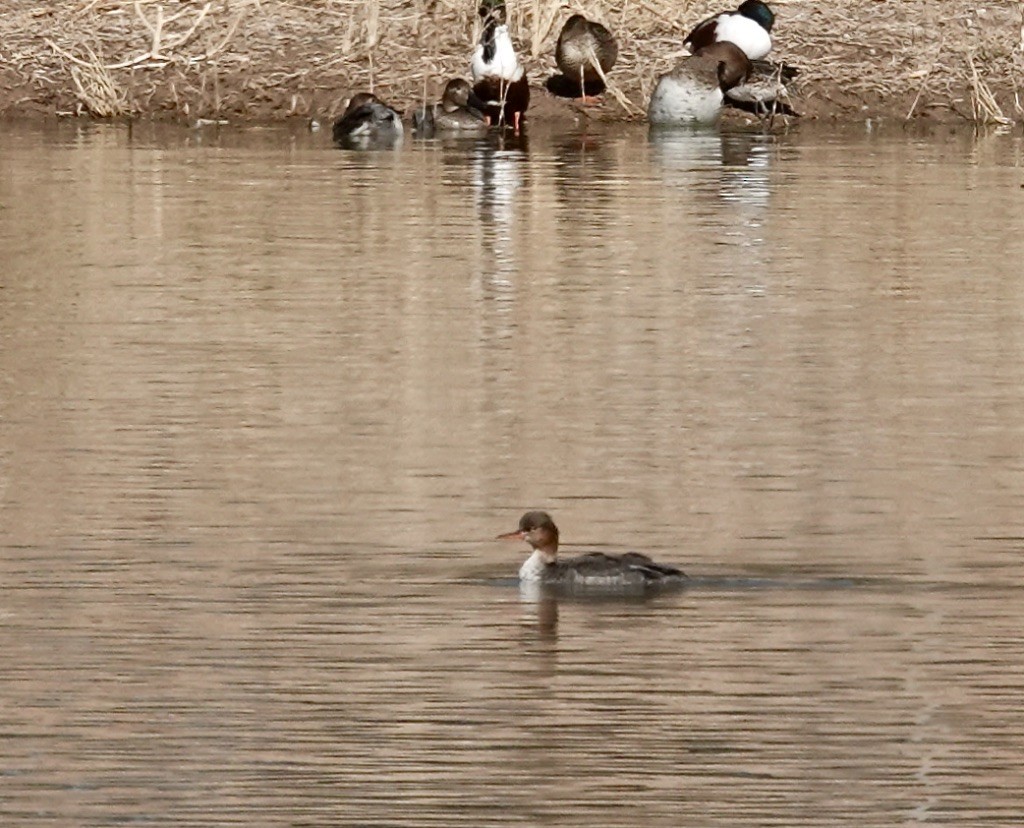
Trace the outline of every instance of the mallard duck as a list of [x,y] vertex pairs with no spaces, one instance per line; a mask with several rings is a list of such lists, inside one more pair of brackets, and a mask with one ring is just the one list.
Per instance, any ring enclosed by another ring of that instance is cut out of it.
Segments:
[[722,13],[701,22],[685,37],[684,44],[692,53],[716,43],[725,41],[736,44],[750,60],[761,60],[770,52],[772,44],[770,34],[775,17],[768,5],[760,0],[745,0],[735,11]]
[[588,88],[596,88],[602,92],[606,85],[606,75],[615,64],[618,54],[618,47],[615,37],[606,27],[579,14],[574,14],[565,23],[560,33],[556,47],[556,63],[565,77],[579,84],[579,94],[586,104]]
[[398,112],[371,93],[359,93],[351,98],[344,112],[334,123],[332,129],[333,140],[340,145],[354,147],[381,146],[393,145],[401,141],[404,133],[401,117]]
[[506,25],[503,4],[491,1],[481,6],[479,11],[484,23],[481,39],[472,56],[471,67],[474,82],[470,104],[481,111],[491,124],[504,125],[511,124],[517,134],[520,129],[522,118],[529,104],[530,90],[525,71],[519,62]]
[[439,103],[422,107],[413,114],[413,122],[416,129],[421,132],[440,131],[479,131],[487,128],[487,123],[482,113],[469,106],[469,100],[472,88],[465,79],[457,78],[449,81],[446,85]]

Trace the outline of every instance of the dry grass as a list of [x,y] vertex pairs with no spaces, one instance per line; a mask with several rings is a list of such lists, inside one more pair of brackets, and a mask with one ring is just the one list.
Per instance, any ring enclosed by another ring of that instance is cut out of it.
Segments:
[[[168,112],[176,116],[273,118],[293,115],[334,114],[351,91],[370,88],[404,106],[437,94],[447,77],[467,74],[469,55],[476,37],[476,0],[79,0],[57,3],[36,0],[0,0],[0,111],[84,111],[100,117]],[[861,0],[827,5],[807,0],[776,0],[775,56],[804,68],[799,90],[802,107],[818,114],[885,113],[908,117],[949,111],[972,121],[1004,123],[1023,116],[1017,93],[1024,63],[1024,2],[972,2],[965,0]],[[725,0],[508,0],[509,23],[531,78],[538,84],[553,70],[553,46],[560,25],[573,10],[606,23],[620,38],[620,59],[611,76],[616,93],[605,107],[625,116],[641,112],[656,79],[683,54],[681,38],[697,20],[735,2]]]

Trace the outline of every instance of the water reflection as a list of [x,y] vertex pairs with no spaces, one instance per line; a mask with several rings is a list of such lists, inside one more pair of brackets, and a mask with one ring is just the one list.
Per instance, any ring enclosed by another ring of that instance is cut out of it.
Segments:
[[[561,587],[528,581],[519,581],[519,594],[523,609],[522,617],[524,625],[537,631],[540,637],[549,640],[557,640],[560,607],[577,608],[605,608],[614,613],[625,611],[633,613],[678,605],[681,597],[690,584],[662,589],[604,589]],[[730,582],[730,588],[751,589],[753,581]],[[709,583],[704,581],[694,582],[700,588],[707,588]],[[715,581],[716,588],[722,588],[723,581]],[[772,583],[775,588],[779,588],[779,583]]]
[[[15,825],[494,825],[649,826],[1019,824],[1024,496],[1024,297],[1020,277],[1020,136],[794,134],[781,137],[703,135],[652,141],[636,127],[551,136],[532,123],[529,145],[504,138],[407,143],[400,153],[335,152],[327,135],[267,130],[184,130],[57,123],[38,130],[5,124],[0,155],[0,501],[1,823]],[[695,575],[691,590],[642,602],[521,595],[511,578],[522,559],[489,545],[496,516],[540,504],[563,510],[565,534],[585,548],[642,549]]]
[[558,235],[568,254],[566,264],[574,270],[584,265],[576,253],[586,254],[587,248],[601,240],[614,216],[613,204],[616,190],[614,173],[616,162],[615,154],[603,136],[584,133],[560,140],[555,146],[553,172],[559,208],[558,221]]
[[[508,248],[512,239],[512,226],[519,189],[524,186],[529,146],[527,137],[523,135],[513,137],[500,134],[495,134],[474,144],[471,155],[475,174],[474,183],[477,209],[484,229],[485,242],[491,245],[486,251],[492,260],[501,264],[508,264],[514,256]],[[522,197],[529,198],[525,192]]]
[[523,232],[517,225],[517,218],[523,214],[519,207],[524,202],[529,203],[531,196],[528,186],[528,139],[525,134],[514,136],[496,134],[476,142],[472,149],[473,184],[475,204],[480,223],[481,249],[480,253],[482,294],[497,304],[499,314],[502,306],[513,298],[515,289],[515,276],[519,268],[518,260],[519,240]]
[[763,290],[761,276],[765,264],[763,227],[772,208],[772,161],[777,151],[774,139],[765,135],[741,132],[721,134],[695,130],[658,130],[648,133],[654,152],[653,156],[664,182],[671,187],[684,188],[688,198],[707,203],[704,223],[714,235],[716,244],[738,246],[747,250],[740,272],[751,276],[749,289],[755,292]]
[[559,611],[559,601],[562,597],[555,591],[545,588],[538,582],[522,581],[519,587],[521,599],[523,603],[523,615],[524,623],[536,629],[540,637],[550,640],[556,640]]
[[338,149],[350,151],[376,153],[394,151],[401,149],[405,139],[401,133],[389,133],[381,135],[364,135],[341,138],[336,141]]
[[775,150],[772,144],[763,138],[743,133],[722,135],[722,162],[723,167],[721,196],[723,200],[737,202],[749,207],[760,208],[768,207],[771,190],[769,177],[772,154]]
[[649,132],[649,140],[654,150],[653,157],[658,163],[664,181],[671,186],[683,187],[698,194],[705,192],[705,171],[711,168],[721,168],[716,195],[724,201],[735,202],[751,207],[767,208],[770,191],[768,174],[774,146],[772,137],[757,134],[740,132],[722,134],[701,130],[672,130],[656,129]]

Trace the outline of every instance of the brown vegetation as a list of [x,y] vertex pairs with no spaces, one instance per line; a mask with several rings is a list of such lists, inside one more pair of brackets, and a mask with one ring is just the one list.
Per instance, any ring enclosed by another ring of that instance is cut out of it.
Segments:
[[[0,113],[87,113],[104,118],[125,115],[260,119],[334,115],[351,92],[370,88],[401,106],[436,97],[448,77],[466,74],[476,32],[476,0],[65,0],[0,0]],[[796,108],[821,116],[953,116],[975,121],[1019,122],[1024,116],[1018,88],[1024,66],[1024,2],[972,2],[968,0],[856,0],[828,4],[806,0],[773,0],[777,16],[774,57],[802,67]],[[554,70],[553,49],[560,25],[574,9],[607,24],[620,38],[620,59],[611,74],[615,92],[594,112],[603,117],[637,117],[643,109],[656,78],[684,54],[680,40],[692,25],[710,13],[736,4],[730,0],[508,0],[510,28],[535,86]]]

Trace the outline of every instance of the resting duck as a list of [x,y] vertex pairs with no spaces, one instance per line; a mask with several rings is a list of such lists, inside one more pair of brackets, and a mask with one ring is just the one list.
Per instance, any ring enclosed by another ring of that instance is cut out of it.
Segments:
[[783,80],[786,76],[785,67],[776,67],[761,61],[749,61],[740,48],[729,42],[720,42],[700,49],[693,55],[684,58],[672,71],[659,78],[648,105],[648,120],[654,125],[714,125],[724,106],[742,110],[761,116],[780,114],[795,116],[799,115],[783,99],[788,95]]
[[397,112],[371,93],[359,93],[351,98],[343,114],[334,122],[332,130],[333,140],[340,145],[345,146],[363,147],[373,145],[393,145],[402,139],[404,132],[401,117]]
[[688,576],[676,567],[656,563],[646,555],[633,552],[622,555],[610,555],[599,552],[590,552],[570,559],[558,560],[559,530],[546,512],[532,510],[521,517],[517,530],[500,535],[499,539],[525,540],[534,551],[519,570],[520,581],[558,587],[580,587],[626,589],[674,586],[685,584]]
[[560,71],[575,84],[578,77],[578,94],[586,104],[588,89],[597,90],[594,94],[598,94],[606,87],[606,75],[615,64],[618,54],[618,46],[615,37],[606,27],[579,14],[574,14],[565,23],[560,33],[556,47],[556,62]]
[[523,116],[529,104],[530,90],[525,71],[518,61],[505,21],[504,3],[489,1],[480,6],[479,13],[485,22],[480,42],[472,55],[471,68],[474,82],[470,103],[482,112],[490,124],[506,125],[511,123],[515,132],[519,132]]
[[770,33],[775,17],[768,5],[760,0],[746,0],[733,12],[726,12],[707,19],[698,24],[684,40],[684,45],[694,54],[700,49],[725,41],[736,44],[751,61],[763,59],[770,51],[772,46]]
[[487,123],[482,113],[468,105],[472,87],[463,78],[448,80],[439,103],[422,107],[412,114],[415,129],[420,132],[441,131],[479,131],[487,128]]
[[670,72],[659,78],[651,97],[648,108],[648,120],[654,125],[669,125],[688,124],[711,125],[717,122],[727,92],[745,81],[751,70],[750,61],[742,50],[732,42],[719,42],[697,50],[693,55],[686,57]]

